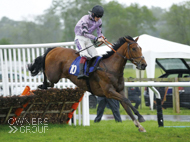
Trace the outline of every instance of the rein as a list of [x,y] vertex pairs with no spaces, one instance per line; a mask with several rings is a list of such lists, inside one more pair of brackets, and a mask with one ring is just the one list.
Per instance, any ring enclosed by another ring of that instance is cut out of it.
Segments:
[[[127,58],[119,53],[114,49],[111,46],[109,46],[109,44],[113,46],[110,42],[107,41],[107,43],[105,41],[104,44],[106,44],[108,47],[111,48],[111,50],[118,54],[120,56],[125,59],[124,60],[127,60]],[[108,43],[108,44],[107,44]]]

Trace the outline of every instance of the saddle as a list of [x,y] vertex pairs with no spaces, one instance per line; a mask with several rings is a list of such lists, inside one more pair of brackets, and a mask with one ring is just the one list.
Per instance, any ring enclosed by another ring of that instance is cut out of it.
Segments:
[[[92,73],[97,70],[98,65],[99,67],[99,62],[101,61],[102,57],[98,56],[91,58],[87,58],[87,59],[84,66],[84,73],[89,76],[90,73]],[[81,57],[80,56],[76,58],[71,65],[69,69],[69,74],[71,74],[77,76],[78,76],[79,72],[79,66]]]

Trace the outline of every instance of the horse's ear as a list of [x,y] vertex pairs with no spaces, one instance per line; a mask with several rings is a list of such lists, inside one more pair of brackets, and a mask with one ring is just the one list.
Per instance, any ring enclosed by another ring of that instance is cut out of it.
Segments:
[[135,42],[137,42],[139,38],[139,35],[135,40]]
[[132,42],[128,39],[124,37],[127,42],[129,43]]

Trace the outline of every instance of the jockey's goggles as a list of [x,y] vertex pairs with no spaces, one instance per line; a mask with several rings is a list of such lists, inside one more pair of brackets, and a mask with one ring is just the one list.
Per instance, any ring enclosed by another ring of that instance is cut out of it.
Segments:
[[98,18],[102,18],[102,15],[100,15],[94,14],[94,16]]

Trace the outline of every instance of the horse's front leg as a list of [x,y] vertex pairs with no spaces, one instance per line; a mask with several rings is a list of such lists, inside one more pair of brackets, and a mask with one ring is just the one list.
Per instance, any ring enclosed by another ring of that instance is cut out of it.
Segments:
[[146,132],[146,130],[144,128],[137,120],[134,116],[131,110],[128,105],[125,104],[127,103],[121,102],[120,102],[123,107],[126,111],[127,113],[131,118],[136,127],[138,127],[140,132]]
[[106,97],[108,98],[112,98],[120,101],[120,102],[125,109],[127,111],[128,111],[127,108],[128,105],[134,113],[134,114],[138,116],[138,121],[140,122],[144,122],[145,120],[143,117],[131,103],[131,101],[127,98],[125,97],[124,92],[125,91],[120,91],[120,93],[116,92],[116,90],[112,87],[111,86],[108,90],[108,91],[105,92]]
[[[120,103],[121,103],[124,108],[126,108],[125,111],[128,107],[129,106],[131,108],[134,113],[134,114],[138,116],[138,121],[140,122],[144,122],[145,120],[143,117],[138,111],[131,103],[131,101],[127,98],[126,98],[124,94],[124,90],[120,91],[119,94],[121,94],[123,97]],[[114,89],[113,92],[117,93]]]
[[[106,94],[106,97],[109,98],[115,99],[120,101],[120,102],[127,113],[131,118],[133,121],[136,127],[138,127],[140,132],[146,132],[146,130],[144,128],[139,122],[144,122],[145,120],[141,114],[140,116],[140,114],[136,109],[131,103],[130,100],[125,97],[124,92],[124,91],[119,92],[121,93],[116,92],[114,88],[109,89],[109,94]],[[133,110],[133,111],[138,117],[138,122],[136,119],[133,114],[131,110]]]
[[[134,123],[136,127],[138,127],[140,132],[146,132],[146,131],[142,125],[137,121],[132,112],[128,105],[123,101],[120,102],[123,107],[126,111],[129,116],[130,116]],[[120,92],[121,96],[122,94],[125,99],[124,91]]]
[[[122,100],[120,102],[123,107],[126,111],[133,121],[136,127],[138,127],[140,132],[146,132],[146,130],[144,128],[139,122],[144,122],[145,120],[141,114],[140,116],[140,114],[136,109],[131,103],[129,99],[125,97],[124,92],[125,91],[122,91],[118,94],[122,94],[120,95],[123,96]],[[134,113],[138,116],[138,121],[137,121],[132,112],[131,109],[132,109]]]

